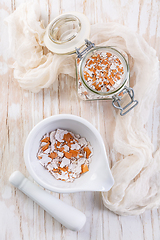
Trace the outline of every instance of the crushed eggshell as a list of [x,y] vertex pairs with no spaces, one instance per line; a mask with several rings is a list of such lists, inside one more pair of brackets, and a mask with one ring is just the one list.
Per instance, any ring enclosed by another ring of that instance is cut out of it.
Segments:
[[40,145],[37,154],[37,158],[41,165],[53,175],[57,180],[61,180],[67,182],[73,182],[77,178],[79,178],[83,174],[89,171],[89,165],[92,160],[93,150],[91,145],[86,139],[82,137],[78,134],[76,135],[68,130],[58,129],[51,132],[45,134],[40,141]]
[[89,171],[87,164],[83,164],[82,166],[81,164],[82,172],[83,173],[84,173],[88,171]]
[[[94,51],[92,55],[91,54],[84,64],[83,73],[83,81],[81,81],[80,70],[79,71],[80,65],[80,61],[77,61],[77,66],[78,72],[77,70],[78,86],[78,93],[81,98],[85,100],[94,99],[101,99],[106,98],[106,93],[111,93],[113,92],[121,86],[124,80],[125,73],[125,69],[124,65],[122,61],[116,53],[112,53],[108,51],[104,51],[98,50],[100,51]],[[86,85],[88,86],[91,91],[87,91]],[[95,96],[95,92],[97,93],[101,93],[99,96],[99,94]],[[85,84],[82,84],[84,80]]]
[[106,53],[102,52],[98,52],[90,56],[86,62],[84,70],[84,77],[87,83],[92,89],[103,92],[107,92],[111,90],[113,90],[117,87],[117,83],[120,84],[122,79],[123,79],[124,74],[124,70],[123,65],[120,59],[115,55],[111,53],[107,52]]

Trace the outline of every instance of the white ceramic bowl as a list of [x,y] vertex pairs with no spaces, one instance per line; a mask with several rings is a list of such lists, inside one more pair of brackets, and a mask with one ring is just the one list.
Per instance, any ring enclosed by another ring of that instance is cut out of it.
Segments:
[[[34,127],[29,134],[26,141],[24,149],[24,157],[26,166],[30,174],[37,183],[48,190],[60,193],[67,193],[83,191],[108,191],[112,186],[114,181],[113,180],[109,166],[104,144],[101,136],[95,127],[90,123],[86,120],[80,117],[74,115],[66,114],[61,114],[52,116],[43,120]],[[91,144],[93,148],[93,154],[92,161],[90,164],[89,171],[82,175],[72,183],[67,183],[63,181],[55,179],[38,161],[36,156],[39,146],[40,138],[46,133],[54,130],[58,128],[65,129],[70,131],[76,134],[80,134],[82,138],[85,137]]]

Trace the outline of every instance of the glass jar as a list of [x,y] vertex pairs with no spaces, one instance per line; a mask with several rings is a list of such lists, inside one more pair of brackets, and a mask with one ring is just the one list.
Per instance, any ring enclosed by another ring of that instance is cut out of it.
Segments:
[[95,46],[95,44],[89,41],[90,25],[88,20],[85,15],[78,13],[69,13],[63,14],[59,16],[51,22],[48,26],[44,37],[44,41],[47,48],[51,51],[58,54],[77,54],[76,61],[76,72],[77,92],[79,97],[83,100],[112,100],[112,105],[116,108],[120,110],[120,115],[124,115],[127,113],[138,104],[138,100],[134,100],[134,90],[130,87],[130,83],[129,64],[127,54],[123,51],[115,47],[109,46]]

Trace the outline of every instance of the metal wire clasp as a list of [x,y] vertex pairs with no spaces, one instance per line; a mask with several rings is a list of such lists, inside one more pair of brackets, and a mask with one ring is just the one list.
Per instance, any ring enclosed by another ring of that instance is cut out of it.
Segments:
[[[116,108],[121,110],[120,113],[121,116],[124,116],[126,114],[138,104],[138,101],[136,100],[134,100],[134,92],[132,88],[131,87],[127,87],[125,86],[123,90],[117,94],[111,97],[113,98],[112,105]],[[123,107],[122,107],[120,102],[122,98],[122,96],[120,95],[122,92],[123,96],[126,94],[128,94],[131,100],[128,104]]]
[[86,39],[85,38],[85,43],[86,47],[82,52],[78,51],[81,49],[79,48],[75,48],[76,50],[77,57],[81,59],[83,55],[87,52],[96,45],[90,41]]

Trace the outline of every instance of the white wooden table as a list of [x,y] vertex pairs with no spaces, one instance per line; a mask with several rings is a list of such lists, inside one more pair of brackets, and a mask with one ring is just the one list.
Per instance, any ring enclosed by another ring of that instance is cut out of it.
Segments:
[[[0,135],[0,240],[45,240],[49,240],[53,239],[58,240],[126,240],[160,240],[160,209],[148,211],[139,216],[130,216],[126,217],[118,216],[108,210],[104,207],[102,202],[101,193],[96,192],[87,192],[68,194],[51,193],[56,197],[77,208],[86,214],[87,221],[83,229],[78,232],[74,232],[65,228],[35,203],[18,190],[11,186],[8,179],[13,171],[18,170],[31,179],[26,169],[23,158],[23,149],[26,138],[33,126],[43,119],[49,116],[61,113],[69,113],[84,117],[94,125],[100,132],[104,140],[108,155],[111,162],[111,157],[109,149],[109,138],[112,137],[111,130],[111,123],[107,119],[107,114],[113,114],[111,104],[102,102],[84,102],[79,100],[76,93],[75,84],[75,79],[61,74],[53,86],[36,94],[21,89],[16,81],[13,77],[13,71],[9,66],[12,62],[11,56],[8,48],[8,39],[6,27],[2,20],[17,8],[24,0],[0,0],[0,88],[1,92],[0,97],[0,124],[1,128]],[[54,17],[61,13],[69,11],[76,11],[83,12],[89,19],[91,24],[111,21],[118,22],[127,26],[132,30],[140,34],[157,52],[158,56],[160,60],[160,0],[133,0],[129,1],[121,0],[61,0],[38,0],[42,10],[42,19],[44,19],[46,24]],[[152,122],[147,125],[152,135]]]

